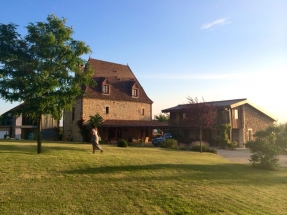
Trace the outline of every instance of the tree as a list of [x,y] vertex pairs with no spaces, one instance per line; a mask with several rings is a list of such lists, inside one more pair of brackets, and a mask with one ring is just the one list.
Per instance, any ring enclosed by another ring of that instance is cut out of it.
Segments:
[[77,122],[78,128],[79,126],[80,131],[79,131],[83,139],[83,141],[88,141],[87,137],[88,138],[90,138],[89,130],[90,131],[92,127],[92,125],[99,127],[102,122],[103,122],[103,118],[97,113],[96,115],[92,116],[90,116],[90,118],[87,122],[87,124],[84,124],[84,120],[82,119],[78,120]]
[[87,121],[89,126],[91,127],[92,125],[96,125],[94,126],[99,127],[102,122],[104,121],[100,114],[97,113],[96,115],[92,116],[89,117],[91,118]]
[[185,122],[190,126],[195,128],[199,128],[200,146],[200,150],[202,154],[202,130],[205,129],[209,129],[213,128],[214,124],[216,123],[217,109],[214,105],[213,103],[206,103],[203,98],[202,102],[199,102],[197,98],[194,99],[190,97],[188,97],[188,104],[185,105],[186,113]]
[[[0,97],[6,101],[15,102],[23,102],[22,107],[15,110],[13,114],[17,115],[21,114],[35,119],[37,122],[38,133],[37,137],[37,152],[42,153],[41,136],[41,125],[42,115],[49,114],[56,119],[60,119],[64,110],[71,109],[74,99],[81,94],[83,85],[93,85],[94,81],[90,78],[93,72],[90,67],[81,57],[83,54],[87,54],[91,52],[90,48],[84,42],[75,40],[71,37],[73,33],[72,27],[66,27],[66,18],[58,19],[54,14],[47,16],[47,22],[29,23],[27,27],[27,35],[23,37],[16,31],[17,25],[11,23],[6,25],[0,23]],[[86,65],[84,70],[82,65]]]
[[253,167],[261,168],[265,169],[274,170],[277,168],[279,159],[279,154],[283,152],[286,148],[287,144],[287,125],[283,125],[279,126],[270,126],[263,130],[258,131],[254,134],[255,140],[249,141],[246,143],[246,147],[249,148],[251,153],[252,153],[250,161]]
[[155,120],[161,122],[168,122],[169,118],[169,115],[167,114],[163,114],[161,113],[157,115],[154,115]]

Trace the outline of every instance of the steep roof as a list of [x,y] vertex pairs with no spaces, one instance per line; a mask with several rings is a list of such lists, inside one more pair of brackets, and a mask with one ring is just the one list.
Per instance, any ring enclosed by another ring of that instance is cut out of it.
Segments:
[[[89,61],[90,64],[94,70],[93,78],[97,83],[97,87],[87,87],[86,89],[87,95],[84,96],[90,98],[95,98],[113,100],[133,101],[146,103],[150,104],[154,103],[146,94],[144,90],[128,65],[124,65],[103,61],[90,58]],[[108,95],[102,93],[102,83],[107,83],[110,87],[110,94]],[[132,97],[132,88],[135,87],[138,89],[138,97]]]
[[[242,99],[224,100],[220,101],[206,102],[206,104],[212,104],[218,108],[235,108],[242,105],[247,104],[251,106],[264,114],[271,118],[275,121],[277,121],[277,118],[272,115],[268,113],[264,110],[246,99],[247,98],[244,98]],[[169,112],[184,111],[184,108],[185,110],[187,104],[180,104],[180,105],[162,110],[162,112],[167,113]]]

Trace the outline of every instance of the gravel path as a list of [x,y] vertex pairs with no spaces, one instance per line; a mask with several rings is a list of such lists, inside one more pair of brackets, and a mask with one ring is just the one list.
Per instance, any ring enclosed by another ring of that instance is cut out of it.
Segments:
[[[251,153],[250,153],[249,149],[242,148],[238,148],[234,150],[217,149],[217,154],[226,159],[232,162],[246,163],[250,163],[249,161]],[[279,158],[279,166],[287,167],[287,155],[280,155]]]

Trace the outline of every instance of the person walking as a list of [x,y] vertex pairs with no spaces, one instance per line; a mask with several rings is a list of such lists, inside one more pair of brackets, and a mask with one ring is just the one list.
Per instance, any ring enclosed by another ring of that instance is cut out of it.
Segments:
[[103,151],[100,145],[99,144],[99,140],[98,129],[94,126],[96,125],[92,125],[91,138],[91,140],[93,152],[94,154],[97,147],[99,149],[102,154],[103,152]]

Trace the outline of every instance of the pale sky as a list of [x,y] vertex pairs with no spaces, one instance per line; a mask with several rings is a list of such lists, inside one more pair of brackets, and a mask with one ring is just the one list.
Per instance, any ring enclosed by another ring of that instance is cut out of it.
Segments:
[[[149,96],[153,101],[153,115],[160,113],[162,109],[170,108],[179,104],[187,103],[187,96],[202,98],[206,101],[211,101],[246,98],[261,108],[278,118],[279,122],[287,122],[287,4],[287,0],[156,0],[0,0],[0,23],[7,24],[11,22],[19,25],[18,31],[23,35],[27,34],[24,27],[30,22],[45,21],[48,15],[53,13],[58,17],[67,18],[67,26],[73,26],[75,33],[73,38],[86,42],[91,48],[93,52],[90,56],[97,59],[122,64],[128,64]],[[10,104],[0,99],[0,115],[18,104]],[[89,56],[83,56],[87,60]]]

